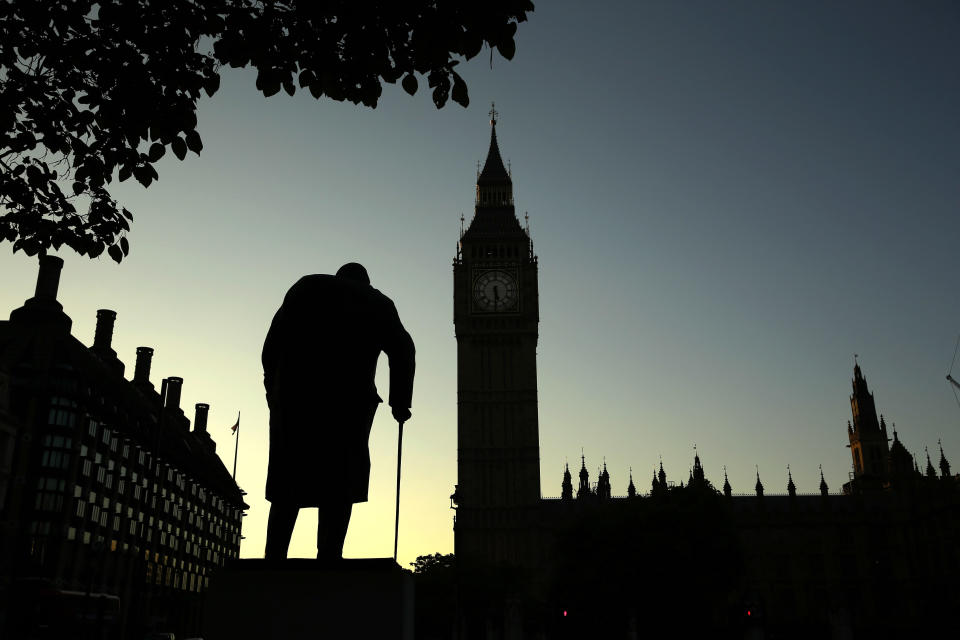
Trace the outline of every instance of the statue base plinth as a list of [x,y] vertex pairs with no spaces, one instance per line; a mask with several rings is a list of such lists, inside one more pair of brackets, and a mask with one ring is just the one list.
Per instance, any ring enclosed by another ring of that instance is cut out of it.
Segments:
[[414,586],[412,573],[403,569],[391,558],[378,559],[347,559],[334,563],[305,559],[270,561],[259,559],[237,560],[216,572],[211,578],[204,607],[204,640],[289,640],[355,637],[412,640],[414,632]]

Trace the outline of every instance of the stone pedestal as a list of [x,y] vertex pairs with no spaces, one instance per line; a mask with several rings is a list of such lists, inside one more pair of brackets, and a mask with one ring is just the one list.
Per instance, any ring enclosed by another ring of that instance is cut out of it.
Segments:
[[211,578],[204,608],[203,640],[319,640],[350,637],[414,640],[414,586],[412,573],[402,569],[391,558],[381,559],[347,559],[334,564],[304,559],[269,561],[257,559],[238,560],[218,571]]

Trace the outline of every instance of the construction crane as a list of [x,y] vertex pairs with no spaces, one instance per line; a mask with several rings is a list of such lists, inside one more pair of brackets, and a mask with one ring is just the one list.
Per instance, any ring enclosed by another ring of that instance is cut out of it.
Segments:
[[952,371],[956,361],[958,348],[960,348],[960,334],[958,337],[952,362],[949,370],[946,376],[946,380],[952,385],[951,389],[954,394],[959,407],[960,405],[960,396],[957,395],[957,389],[960,389],[960,383],[952,377]]

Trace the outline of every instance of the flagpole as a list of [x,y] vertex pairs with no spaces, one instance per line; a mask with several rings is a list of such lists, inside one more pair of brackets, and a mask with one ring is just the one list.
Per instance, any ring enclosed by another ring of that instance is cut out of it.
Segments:
[[236,478],[237,458],[238,454],[239,442],[239,432],[240,428],[239,425],[240,417],[240,413],[238,410],[238,415],[236,435],[235,446],[235,453],[233,469],[233,479],[235,483]]

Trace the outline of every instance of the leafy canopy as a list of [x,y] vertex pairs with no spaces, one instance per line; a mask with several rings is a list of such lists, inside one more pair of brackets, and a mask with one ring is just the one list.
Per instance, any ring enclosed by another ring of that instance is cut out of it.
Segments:
[[203,93],[212,96],[219,87],[221,65],[257,68],[256,87],[266,96],[306,88],[312,95],[376,107],[384,82],[400,84],[412,96],[424,76],[438,109],[450,99],[465,107],[469,101],[467,85],[454,69],[460,60],[476,57],[485,43],[508,60],[514,56],[516,28],[534,8],[531,0],[478,0],[454,2],[435,0],[65,0],[28,1],[0,0],[0,238],[31,255],[66,246],[92,258],[106,252],[119,263],[128,254],[131,214],[110,195],[110,184],[132,177],[146,187],[159,177],[154,166],[169,150],[180,160],[203,147],[197,128],[196,106]]

